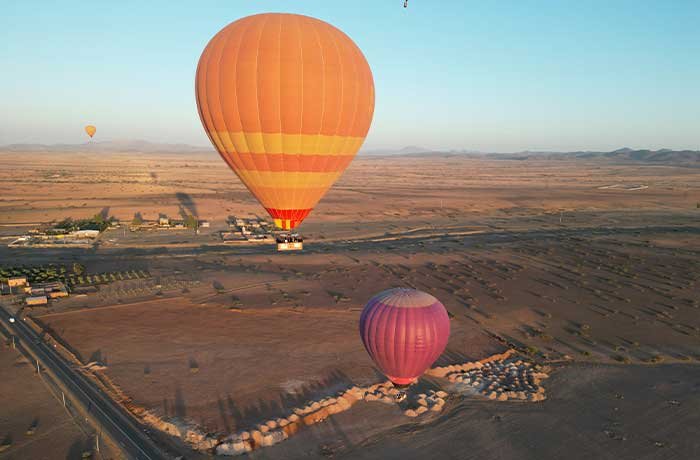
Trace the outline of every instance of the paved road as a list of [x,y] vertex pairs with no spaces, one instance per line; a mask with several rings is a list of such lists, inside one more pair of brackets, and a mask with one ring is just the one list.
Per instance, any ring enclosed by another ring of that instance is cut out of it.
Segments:
[[43,341],[33,330],[20,320],[10,323],[10,315],[5,309],[0,307],[0,318],[4,326],[15,335],[18,347],[31,351],[38,359],[41,366],[51,371],[54,376],[59,380],[58,384],[68,391],[67,396],[82,403],[100,425],[97,429],[107,434],[118,443],[124,452],[129,458],[141,460],[156,460],[170,458],[160,451],[155,445],[143,432],[136,422],[116,403],[103,393],[91,382],[70,365],[50,346]]

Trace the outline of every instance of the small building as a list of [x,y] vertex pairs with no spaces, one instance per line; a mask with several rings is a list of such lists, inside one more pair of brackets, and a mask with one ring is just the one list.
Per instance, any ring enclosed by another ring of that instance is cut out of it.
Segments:
[[170,224],[169,218],[167,216],[161,215],[158,220],[158,225],[163,226],[169,226]]
[[10,288],[15,287],[23,286],[27,286],[28,285],[26,276],[21,276],[17,277],[14,277],[8,278],[7,283]]
[[34,286],[27,289],[25,289],[25,292],[32,296],[41,296],[46,294],[45,288],[41,287],[34,287]]
[[45,295],[43,296],[30,296],[25,298],[25,302],[27,306],[47,305],[48,303],[48,299]]
[[100,230],[78,230],[76,231],[71,235],[77,238],[88,238],[93,239],[98,237],[100,232],[98,231]]
[[199,223],[199,227],[205,228],[209,228],[210,226],[210,225],[209,221],[204,220],[200,220]]
[[62,282],[54,281],[56,282],[38,283],[32,287],[31,292],[31,296],[44,295],[51,299],[66,297],[69,295],[66,287]]
[[52,299],[60,298],[68,296],[68,292],[64,290],[55,290],[47,293],[48,297]]

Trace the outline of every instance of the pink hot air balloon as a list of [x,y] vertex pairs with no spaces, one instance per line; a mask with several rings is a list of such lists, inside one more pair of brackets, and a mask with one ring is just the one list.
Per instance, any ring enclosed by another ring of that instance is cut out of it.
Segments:
[[450,334],[450,325],[447,311],[441,302],[431,295],[414,289],[394,288],[382,292],[373,297],[366,305],[360,317],[360,335],[367,352],[384,374],[396,385],[407,385],[413,382],[434,363],[444,350]]

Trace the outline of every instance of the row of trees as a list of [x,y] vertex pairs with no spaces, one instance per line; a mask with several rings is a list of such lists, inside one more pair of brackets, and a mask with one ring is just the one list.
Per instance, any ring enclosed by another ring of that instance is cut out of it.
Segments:
[[106,218],[102,213],[98,213],[91,218],[74,220],[69,217],[59,222],[52,227],[55,229],[65,231],[67,232],[81,230],[97,230],[101,232],[108,228],[115,219],[113,216]]

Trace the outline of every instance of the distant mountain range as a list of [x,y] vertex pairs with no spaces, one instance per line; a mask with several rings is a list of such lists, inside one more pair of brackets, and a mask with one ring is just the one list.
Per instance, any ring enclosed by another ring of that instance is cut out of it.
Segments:
[[[656,150],[623,148],[608,152],[596,151],[555,152],[533,151],[525,151],[513,153],[491,153],[472,150],[434,150],[418,146],[408,146],[400,149],[362,149],[360,155],[385,156],[421,156],[430,155],[449,156],[466,155],[482,158],[508,160],[544,159],[557,160],[571,159],[602,160],[626,162],[684,164],[700,164],[700,150],[678,150],[664,149]],[[61,152],[102,153],[160,153],[207,154],[215,153],[212,147],[178,144],[156,143],[140,140],[128,140],[126,141],[101,141],[79,144],[15,144],[0,146],[0,151],[11,152]]]
[[362,153],[370,155],[423,156],[428,155],[452,156],[465,155],[482,158],[506,160],[548,159],[555,160],[575,159],[621,161],[629,162],[652,163],[700,163],[700,150],[678,150],[664,149],[656,150],[623,148],[608,152],[596,151],[555,152],[533,151],[527,151],[512,153],[491,153],[468,150],[431,150],[414,146],[396,150],[385,149],[379,150],[369,150]]
[[133,152],[152,153],[198,153],[213,152],[213,148],[195,146],[184,144],[155,143],[142,140],[125,140],[123,141],[95,141],[87,143],[77,144],[13,144],[0,146],[0,151],[25,152],[62,152],[127,153]]
[[398,150],[396,149],[365,149],[361,150],[361,154],[372,155],[409,155],[431,153],[436,153],[436,151],[425,148],[417,146],[408,146]]
[[[622,148],[610,152],[588,151],[564,152],[522,152],[514,154],[506,154],[498,155],[499,158],[518,159],[568,159],[572,158],[581,159],[601,159],[615,161],[627,161],[649,163],[700,163],[700,151],[696,150],[679,150],[663,149],[657,150]],[[489,157],[496,157],[490,153]]]

